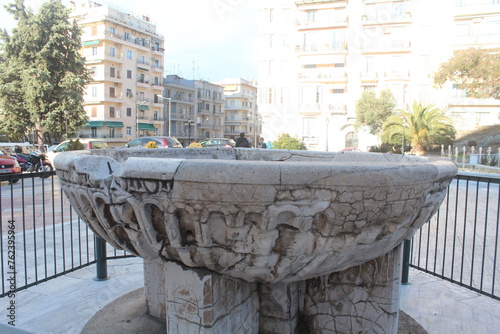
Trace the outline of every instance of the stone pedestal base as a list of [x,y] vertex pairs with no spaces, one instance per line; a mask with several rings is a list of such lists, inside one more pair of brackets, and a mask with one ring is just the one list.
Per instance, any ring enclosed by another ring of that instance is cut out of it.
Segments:
[[205,270],[189,268],[173,262],[162,264],[145,260],[145,290],[148,310],[149,314],[166,319],[166,332],[170,334],[178,333],[187,334],[191,333],[286,334],[338,333],[397,333],[401,271],[401,245],[384,256],[344,271],[318,277],[301,282],[270,284],[251,283],[231,278]]

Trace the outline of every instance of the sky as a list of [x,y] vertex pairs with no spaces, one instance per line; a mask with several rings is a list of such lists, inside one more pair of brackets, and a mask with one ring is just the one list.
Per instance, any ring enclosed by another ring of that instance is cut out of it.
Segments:
[[[157,33],[163,35],[165,39],[165,68],[166,74],[176,74],[187,79],[200,79],[215,82],[225,78],[235,78],[239,77],[250,80],[257,78],[258,1],[254,0],[143,0],[121,0],[111,1],[115,6],[137,15],[148,15],[156,25]],[[2,6],[15,0],[0,0],[0,27],[10,30],[17,24],[6,11]],[[25,0],[25,5],[37,12],[44,0]],[[63,0],[63,4],[67,5],[70,0]],[[107,1],[94,0],[100,3]],[[78,3],[82,0],[74,0]]]

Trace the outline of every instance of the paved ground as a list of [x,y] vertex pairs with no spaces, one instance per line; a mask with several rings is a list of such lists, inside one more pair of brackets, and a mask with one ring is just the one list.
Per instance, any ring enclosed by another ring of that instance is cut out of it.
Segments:
[[[12,333],[12,327],[7,327],[7,308],[11,300],[16,300],[16,329],[39,334],[80,334],[93,315],[118,298],[142,287],[143,283],[142,263],[141,259],[130,258],[109,261],[108,273],[111,279],[104,281],[95,281],[95,265],[79,270],[17,293],[14,299],[0,298],[0,333]],[[411,285],[402,286],[401,310],[420,323],[428,333],[460,333],[497,334],[500,327],[500,302],[415,270],[410,270]],[[124,300],[132,303],[137,302],[135,309],[140,309],[140,300],[132,294],[117,303],[126,307]],[[129,326],[137,325],[137,315],[132,312],[121,317],[130,318]],[[414,334],[419,332],[408,331],[399,333]]]

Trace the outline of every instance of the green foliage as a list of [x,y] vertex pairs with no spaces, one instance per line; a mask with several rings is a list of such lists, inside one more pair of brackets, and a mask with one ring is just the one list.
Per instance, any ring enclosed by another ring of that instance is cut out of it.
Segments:
[[[448,145],[452,143],[455,137],[456,133],[452,120],[443,114],[439,108],[435,108],[431,105],[424,106],[414,101],[413,107],[409,107],[405,110],[397,110],[402,114],[390,116],[383,125],[382,132],[382,142],[401,146],[403,133],[405,142],[411,142],[411,146],[420,154],[429,149],[434,145]],[[404,134],[403,131],[403,123],[404,125]]]
[[496,49],[494,53],[489,50],[471,48],[466,50],[460,50],[456,51],[453,57],[446,62],[441,64],[439,69],[434,76],[434,82],[438,87],[442,87],[445,82],[449,80],[455,83],[459,89],[465,89],[468,97],[479,98],[493,98],[500,99],[500,55]]
[[289,134],[286,133],[279,135],[278,139],[272,143],[273,148],[276,149],[301,150],[306,150],[306,148],[304,144],[299,141],[297,137],[291,137]]
[[365,91],[357,102],[356,105],[356,128],[367,126],[370,133],[376,135],[381,131],[382,125],[387,118],[392,114],[396,105],[392,94],[388,89],[380,91],[378,98],[374,92],[370,91]]
[[156,141],[148,141],[150,142],[146,143],[145,148],[158,148],[157,143]]
[[79,141],[79,139],[74,140],[76,141],[70,140],[68,143],[66,151],[84,150],[84,144]]
[[66,131],[66,121],[69,133],[74,133],[86,123],[87,119],[83,106],[83,95],[85,85],[90,82],[90,77],[86,68],[84,59],[80,56],[81,42],[81,31],[75,22],[69,23],[69,10],[62,5],[60,0],[49,0],[42,5],[38,13],[34,14],[24,6],[24,0],[15,0],[15,2],[5,6],[18,22],[10,37],[5,30],[0,33],[1,47],[0,70],[0,116],[3,120],[0,126],[0,131],[22,135],[34,131],[40,139],[50,142],[52,138],[60,138]]

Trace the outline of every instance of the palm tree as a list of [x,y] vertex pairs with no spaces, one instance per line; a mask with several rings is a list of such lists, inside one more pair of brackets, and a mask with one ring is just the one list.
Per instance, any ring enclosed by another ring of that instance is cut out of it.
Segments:
[[404,135],[405,141],[410,141],[415,153],[422,154],[434,145],[451,144],[455,138],[456,132],[451,119],[442,113],[440,109],[430,105],[424,106],[419,103],[414,102],[412,107],[407,106],[405,110],[396,110],[400,114],[388,117],[382,128],[382,141],[386,143],[397,144],[401,144]]

